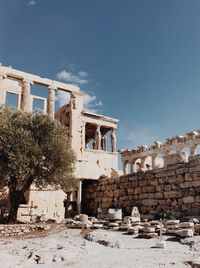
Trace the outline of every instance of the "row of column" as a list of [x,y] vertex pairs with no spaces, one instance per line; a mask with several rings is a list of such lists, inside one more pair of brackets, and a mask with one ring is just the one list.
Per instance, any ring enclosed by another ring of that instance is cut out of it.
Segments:
[[[152,154],[151,157],[151,166],[147,164],[145,166],[145,160],[146,160],[148,156],[135,159],[131,160],[132,161],[127,160],[123,161],[123,174],[126,175],[127,173],[127,166],[129,163],[130,167],[130,173],[134,173],[134,166],[136,161],[140,159],[141,162],[139,163],[138,161],[138,170],[136,171],[141,171],[150,169],[154,169],[156,166],[156,158],[158,157],[158,153],[156,154]],[[166,165],[167,161],[166,157],[167,158],[170,152],[171,151],[167,150],[166,151],[161,154],[163,154],[162,159],[163,157],[164,168]],[[196,149],[197,145],[194,145],[189,148],[190,150],[190,156],[195,156],[196,154]],[[182,151],[181,149],[180,149],[176,151],[176,153],[181,155]]]
[[[23,80],[22,90],[21,105],[21,110],[24,111],[30,112],[32,108],[31,105],[31,84],[33,84],[33,82],[28,80]],[[47,108],[47,112],[52,119],[54,119],[55,109],[55,91],[56,89],[52,87],[48,87],[48,91]]]
[[[101,150],[106,151],[107,149],[107,138],[106,134],[102,135],[101,133],[100,126],[97,126],[97,128],[95,132],[94,139],[93,149],[96,150]],[[113,128],[111,131],[110,139],[111,145],[111,152],[116,152],[116,130]]]
[[[153,169],[156,167],[156,159],[158,155],[159,154],[155,154],[151,155],[151,165],[149,164],[145,164],[145,162],[148,156],[147,157],[143,157],[135,159],[134,159],[131,161],[125,160],[127,161],[123,161],[123,174],[126,175],[127,173],[128,168],[127,167],[129,163],[130,167],[130,173],[134,173],[134,167],[135,163],[137,164],[137,171],[141,171]],[[168,156],[164,154],[163,157],[164,167],[166,163],[166,157]],[[140,160],[140,162],[135,162]]]

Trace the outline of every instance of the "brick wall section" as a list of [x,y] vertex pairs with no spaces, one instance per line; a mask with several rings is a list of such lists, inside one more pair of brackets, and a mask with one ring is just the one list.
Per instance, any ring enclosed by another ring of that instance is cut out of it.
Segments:
[[96,215],[98,206],[105,211],[109,208],[122,208],[125,215],[130,215],[133,206],[137,206],[142,214],[151,214],[158,217],[165,215],[172,215],[178,218],[183,215],[196,215],[200,214],[200,155],[189,157],[189,161],[186,163],[171,164],[166,167],[149,171],[136,173],[114,178],[102,178],[97,181],[85,181],[83,185],[83,212],[87,213],[90,215]]

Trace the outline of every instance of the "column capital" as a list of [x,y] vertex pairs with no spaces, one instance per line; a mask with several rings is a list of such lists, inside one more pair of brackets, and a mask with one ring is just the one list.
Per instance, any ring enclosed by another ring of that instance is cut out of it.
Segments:
[[6,74],[0,73],[0,79],[2,80],[6,78],[8,76]]
[[55,86],[50,85],[49,84],[48,89],[53,91],[57,91],[59,89]]
[[33,81],[25,78],[22,80],[24,84],[34,85],[33,84],[35,83]]

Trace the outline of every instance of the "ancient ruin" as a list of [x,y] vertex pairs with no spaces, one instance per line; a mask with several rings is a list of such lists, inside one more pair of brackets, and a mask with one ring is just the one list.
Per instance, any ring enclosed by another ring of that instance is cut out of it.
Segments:
[[[136,149],[130,150],[128,149],[120,151],[122,161],[123,165],[123,174],[125,175],[129,173],[133,173],[139,171],[143,171],[156,168],[168,166],[169,162],[169,155],[178,154],[182,159],[182,161],[187,161],[188,156],[196,156],[196,149],[199,144],[200,146],[200,131],[194,131],[186,134],[186,136],[177,136],[169,138],[162,144],[161,142],[157,141],[149,148],[145,145],[140,146]],[[188,155],[186,156],[184,149],[188,149]],[[135,164],[137,164],[138,168],[135,168]]]
[[[78,211],[81,211],[82,187],[82,181],[86,179],[98,179],[101,175],[111,176],[112,173],[118,172],[118,154],[116,150],[116,132],[118,120],[89,112],[84,110],[83,103],[84,93],[80,91],[78,87],[34,75],[13,69],[10,67],[0,66],[0,105],[10,104],[19,110],[30,112],[34,111],[34,103],[39,102],[40,110],[44,113],[48,113],[51,118],[58,120],[69,128],[69,138],[71,146],[77,157],[76,171],[76,176],[79,181],[79,186],[77,190],[72,196],[68,196],[68,200],[76,206]],[[21,204],[19,211],[19,219],[23,221],[29,221],[38,216],[48,219],[48,218],[55,219],[58,223],[64,219],[65,209],[63,203],[67,195],[62,191],[52,191],[48,189],[39,190],[33,186],[27,193],[25,204]],[[56,101],[59,90],[69,94],[69,103],[60,108],[56,112]],[[32,89],[35,85],[42,87],[40,92],[43,92],[43,96],[36,95]],[[9,96],[12,100],[12,103],[9,103]],[[6,192],[4,188],[2,195]]]
[[[22,221],[32,221],[38,217],[43,220],[48,219],[55,219],[58,223],[68,216],[67,210],[72,209],[78,212],[82,211],[90,215],[97,215],[100,211],[104,214],[108,213],[109,209],[122,209],[125,216],[130,214],[133,206],[137,206],[142,215],[150,215],[150,217],[162,217],[166,215],[173,215],[177,217],[192,214],[198,214],[200,202],[199,197],[200,178],[199,173],[199,156],[195,153],[200,141],[200,131],[190,132],[183,136],[177,136],[167,139],[163,144],[157,141],[150,147],[143,145],[131,150],[127,149],[120,151],[123,168],[123,176],[118,169],[118,153],[116,147],[116,133],[118,120],[89,112],[84,109],[84,93],[80,91],[78,87],[59,82],[16,70],[9,67],[0,66],[0,104],[8,104],[8,98],[10,94],[16,98],[15,103],[16,109],[30,112],[34,111],[34,101],[39,99],[42,112],[47,113],[54,119],[69,127],[69,140],[72,148],[76,154],[77,160],[75,171],[79,184],[78,190],[67,194],[60,190],[56,191],[49,189],[39,190],[33,185],[26,194],[24,203],[19,207],[18,218]],[[61,107],[57,107],[58,91],[63,91],[69,94],[69,102]],[[42,86],[44,91],[43,97],[32,93],[32,88],[36,85]],[[7,194],[6,189],[1,189],[2,199]]]

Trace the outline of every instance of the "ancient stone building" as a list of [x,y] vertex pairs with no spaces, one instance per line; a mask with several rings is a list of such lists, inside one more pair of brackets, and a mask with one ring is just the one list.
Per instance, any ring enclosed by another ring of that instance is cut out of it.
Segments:
[[[110,176],[118,171],[118,157],[116,149],[116,133],[118,120],[89,112],[84,110],[83,103],[84,93],[80,91],[78,87],[34,75],[13,69],[9,67],[0,66],[0,104],[9,104],[9,98],[12,98],[11,105],[15,104],[15,107],[19,110],[31,112],[34,110],[34,103],[39,102],[40,110],[64,124],[69,128],[69,138],[72,148],[76,154],[77,158],[76,171],[76,176],[79,181],[79,186],[73,198],[77,203],[80,212],[82,195],[81,196],[82,181],[88,179],[96,180],[103,175]],[[63,204],[66,194],[62,191],[52,191],[48,189],[41,191],[32,186],[27,196],[27,203],[22,205],[19,210],[19,218],[25,220],[30,220],[33,215],[41,215],[45,218],[53,218],[60,222],[64,217],[64,208]],[[69,94],[69,102],[65,105],[56,111],[56,103],[59,91],[65,92]],[[31,90],[36,86],[43,87],[39,90],[44,92],[42,96],[36,94]]]
[[123,165],[123,176],[118,176],[111,178],[102,178],[96,182],[90,181],[84,184],[84,195],[83,206],[84,212],[92,215],[96,215],[99,207],[105,213],[111,208],[118,208],[122,209],[125,215],[130,215],[133,206],[137,206],[143,215],[147,216],[160,218],[170,216],[178,218],[184,215],[199,215],[200,211],[200,200],[199,196],[200,190],[200,156],[197,151],[200,146],[200,131],[188,132],[185,136],[177,136],[167,139],[164,143],[156,142],[150,147],[143,145],[131,150],[127,149],[120,152]]

